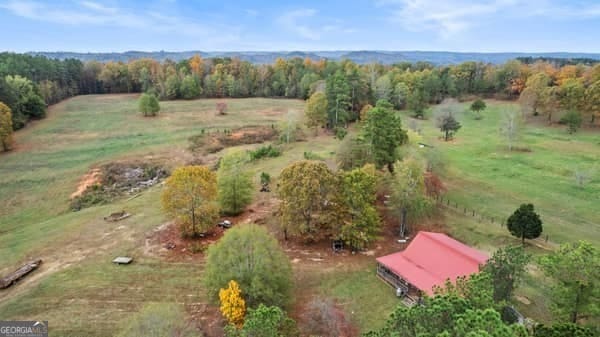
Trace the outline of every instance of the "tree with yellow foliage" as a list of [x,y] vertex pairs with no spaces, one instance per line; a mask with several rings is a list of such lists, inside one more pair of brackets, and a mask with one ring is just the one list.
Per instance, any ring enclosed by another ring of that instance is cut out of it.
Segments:
[[218,207],[216,202],[217,194],[217,181],[216,174],[204,166],[186,166],[176,169],[173,173],[166,181],[164,190],[161,197],[163,209],[170,215],[175,218],[181,227],[184,235],[195,236],[213,227],[218,218]]
[[0,152],[7,151],[11,149],[13,144],[12,133],[13,135],[13,129],[11,109],[6,105],[0,101]]
[[241,290],[238,283],[234,280],[228,282],[228,287],[220,289],[219,294],[220,304],[220,310],[223,315],[228,321],[231,324],[239,328],[243,325],[246,309],[245,302],[241,295]]

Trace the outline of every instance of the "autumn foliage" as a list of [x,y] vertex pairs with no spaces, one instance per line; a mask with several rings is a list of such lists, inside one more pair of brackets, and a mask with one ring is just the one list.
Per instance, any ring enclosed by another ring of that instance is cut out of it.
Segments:
[[216,109],[219,115],[225,115],[227,110],[227,103],[223,102],[220,102],[216,103]]
[[176,169],[173,173],[166,181],[165,188],[161,197],[163,209],[170,215],[175,218],[177,223],[182,227],[182,231],[184,235],[194,236],[205,231],[214,226],[218,217],[218,207],[216,202],[217,192],[217,181],[216,174],[203,166],[187,166]]
[[241,295],[241,290],[238,283],[234,280],[232,280],[228,283],[228,287],[220,290],[219,292],[220,306],[220,311],[229,323],[239,328],[243,325],[246,309],[245,302]]

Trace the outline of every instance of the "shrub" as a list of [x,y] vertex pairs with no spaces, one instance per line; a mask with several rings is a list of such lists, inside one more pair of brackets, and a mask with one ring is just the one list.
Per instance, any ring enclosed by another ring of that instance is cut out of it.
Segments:
[[281,155],[281,151],[278,148],[274,147],[270,144],[266,146],[262,146],[255,150],[251,151],[249,151],[249,155],[251,160],[257,160],[266,157],[277,157]]

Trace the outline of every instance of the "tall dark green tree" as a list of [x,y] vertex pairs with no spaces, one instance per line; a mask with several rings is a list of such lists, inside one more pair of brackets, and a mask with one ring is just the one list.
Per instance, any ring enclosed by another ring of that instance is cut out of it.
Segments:
[[511,234],[514,236],[522,239],[522,244],[524,245],[526,239],[533,239],[539,237],[543,231],[542,222],[538,214],[534,210],[533,204],[522,204],[507,220],[507,227]]
[[485,110],[486,108],[486,104],[483,100],[479,99],[477,99],[471,104],[470,109],[476,114],[475,117],[477,119],[481,119],[481,111]]
[[404,144],[408,141],[408,137],[406,131],[402,129],[401,119],[393,109],[393,106],[387,101],[380,100],[373,109],[369,111],[364,128],[365,137],[370,142],[376,165],[379,168],[387,166],[389,172],[393,172],[393,165],[399,157],[397,150],[398,147]]
[[492,276],[494,290],[493,297],[496,302],[505,301],[510,301],[514,290],[522,278],[525,272],[525,267],[532,257],[526,253],[522,246],[508,247],[498,249],[481,269]]
[[328,128],[333,129],[347,122],[350,116],[350,112],[352,104],[351,99],[351,88],[346,78],[342,72],[339,69],[334,75],[327,78],[326,85],[326,92],[328,104],[327,103],[328,121]]

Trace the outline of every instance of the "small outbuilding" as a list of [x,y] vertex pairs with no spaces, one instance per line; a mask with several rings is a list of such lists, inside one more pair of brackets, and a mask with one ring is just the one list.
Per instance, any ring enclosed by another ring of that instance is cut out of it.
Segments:
[[447,279],[454,283],[457,277],[470,275],[479,271],[479,266],[486,263],[489,256],[441,233],[428,232],[420,231],[404,251],[399,252],[377,258],[377,275],[387,283],[396,288],[396,296],[406,296],[409,301],[418,302],[423,294],[432,295],[435,286],[443,286]]

